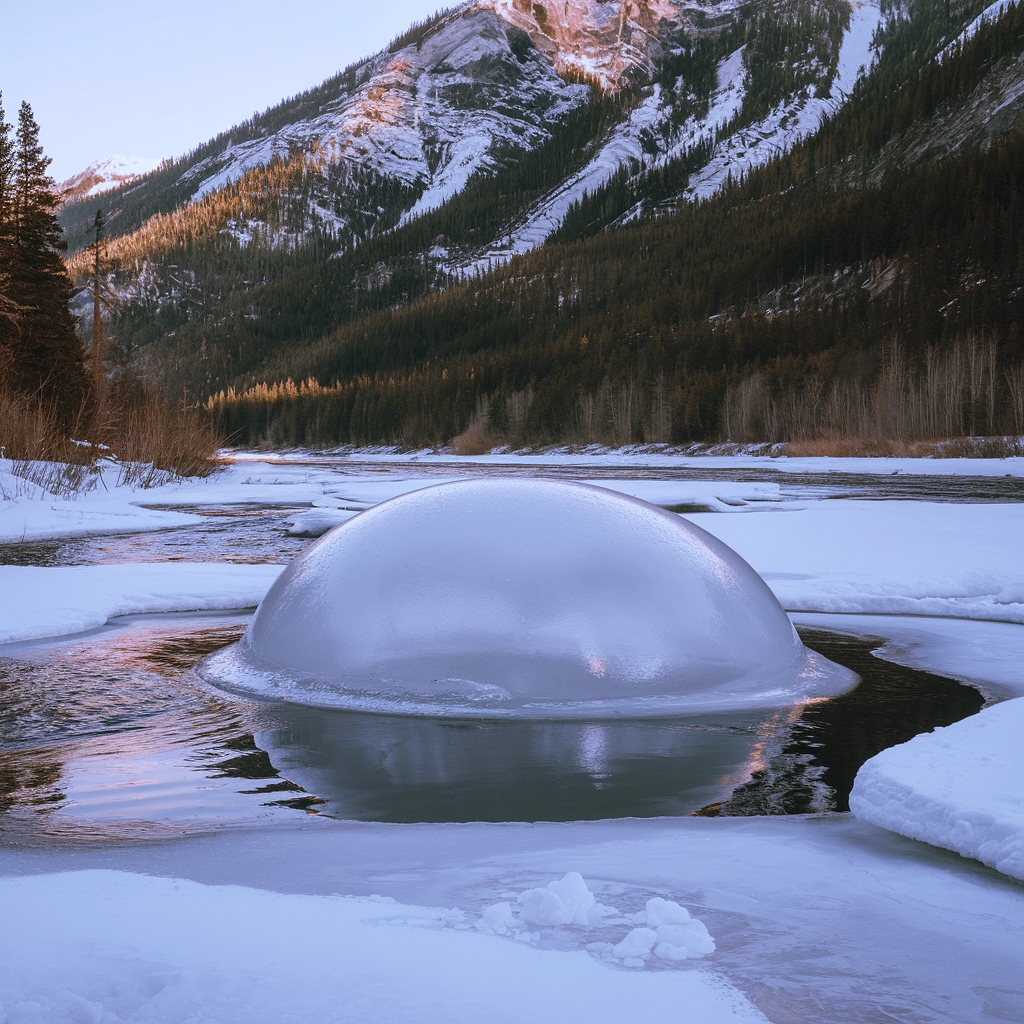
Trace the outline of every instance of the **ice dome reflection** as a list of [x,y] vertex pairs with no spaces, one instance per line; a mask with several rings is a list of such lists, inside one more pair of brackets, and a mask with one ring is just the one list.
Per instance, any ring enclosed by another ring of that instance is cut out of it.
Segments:
[[293,562],[269,591],[240,642],[204,663],[205,678],[232,689],[317,705],[378,712],[466,717],[577,718],[664,716],[738,707],[780,705],[845,690],[857,677],[804,648],[782,607],[754,570],[730,548],[683,518],[634,498],[587,484],[534,480],[479,480],[432,486],[386,501],[330,532]]
[[283,703],[264,705],[256,741],[282,776],[323,800],[317,812],[344,819],[382,821],[556,821],[688,814],[710,803],[726,800],[736,785],[746,780],[755,750],[766,741],[765,723],[774,724],[773,713],[755,710],[677,719],[602,721],[472,721],[437,718],[362,714]]

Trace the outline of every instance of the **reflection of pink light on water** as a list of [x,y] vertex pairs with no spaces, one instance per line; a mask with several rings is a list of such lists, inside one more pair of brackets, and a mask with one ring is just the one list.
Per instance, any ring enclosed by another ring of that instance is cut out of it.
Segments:
[[590,673],[596,677],[602,678],[606,675],[607,665],[605,659],[594,656],[588,657],[588,665]]
[[758,728],[758,739],[751,749],[746,761],[736,771],[719,779],[719,785],[734,788],[752,779],[755,772],[763,771],[767,768],[771,757],[776,752],[773,748],[779,737],[788,735],[788,731],[800,718],[809,703],[817,703],[817,699],[797,704],[790,708],[777,711],[765,720]]
[[607,774],[606,743],[606,733],[604,727],[596,724],[586,726],[583,730],[580,739],[578,761],[581,768],[596,779],[606,778]]

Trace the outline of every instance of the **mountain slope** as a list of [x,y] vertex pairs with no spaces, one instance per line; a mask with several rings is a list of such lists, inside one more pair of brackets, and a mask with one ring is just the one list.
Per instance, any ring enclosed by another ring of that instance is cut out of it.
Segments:
[[[425,442],[447,439],[468,427],[508,443],[677,441],[726,437],[758,440],[835,435],[906,438],[1024,431],[1024,212],[1024,138],[1019,117],[1002,133],[993,127],[1022,91],[1011,85],[1024,48],[1024,9],[1014,7],[940,62],[930,59],[957,30],[900,19],[887,24],[878,66],[816,134],[708,200],[564,245],[550,244],[491,273],[397,309],[362,315],[313,344],[285,348],[260,371],[262,380],[308,382],[221,395],[209,406],[222,424],[250,443]],[[953,125],[953,135],[928,136]]]
[[[716,297],[638,321],[623,310],[659,300],[640,298],[657,278],[600,271],[606,253],[646,235],[619,235],[625,227],[654,218],[686,218],[695,201],[740,202],[733,182],[745,174],[763,197],[794,187],[776,168],[790,150],[830,189],[877,187],[889,174],[972,149],[1019,123],[1020,46],[1010,34],[983,24],[966,44],[955,42],[982,6],[920,0],[901,7],[831,0],[776,0],[741,6],[725,3],[474,0],[411,30],[382,53],[258,117],[111,197],[111,285],[122,297],[112,325],[121,360],[133,359],[163,379],[170,391],[202,396],[229,385],[310,373],[328,380],[379,374],[433,375],[437,360],[488,348],[504,369],[448,398],[449,418],[412,432],[421,438],[441,436],[492,393],[536,390],[554,365],[537,353],[556,340],[620,331],[663,340],[676,354],[658,361],[657,379],[690,372],[680,350],[687,317],[736,319],[790,302],[803,286],[772,271],[772,249],[742,271],[726,247],[717,257],[741,277],[718,281]],[[479,295],[526,296],[531,342],[517,355],[499,356],[504,327],[488,341]],[[942,82],[969,83],[968,93],[897,109],[934,67],[959,68],[1004,35],[1010,42],[967,76],[943,72]],[[610,231],[597,249],[557,250],[468,288],[457,285],[549,242],[570,242]],[[831,302],[850,276],[872,275],[865,259],[835,265],[836,286],[816,267],[812,292]],[[398,357],[386,341],[405,308],[426,333]],[[587,377],[598,390],[625,371],[595,364]],[[87,221],[88,203],[64,211],[69,230]],[[669,246],[665,274],[689,254]],[[745,247],[747,240],[726,230],[721,244]],[[358,336],[359,359],[343,355]],[[617,298],[628,277],[635,294]],[[442,308],[452,323],[430,320]]]

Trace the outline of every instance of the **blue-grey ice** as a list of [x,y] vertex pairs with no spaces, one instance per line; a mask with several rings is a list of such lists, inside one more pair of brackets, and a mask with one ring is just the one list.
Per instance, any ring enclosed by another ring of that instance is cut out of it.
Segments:
[[288,567],[266,595],[241,641],[203,664],[205,678],[237,690],[328,706],[382,712],[484,717],[551,718],[673,715],[728,708],[782,705],[848,689],[857,677],[804,648],[782,606],[756,572],[730,548],[677,514],[604,488],[570,482],[492,479],[443,484],[404,494],[364,512],[318,540]]

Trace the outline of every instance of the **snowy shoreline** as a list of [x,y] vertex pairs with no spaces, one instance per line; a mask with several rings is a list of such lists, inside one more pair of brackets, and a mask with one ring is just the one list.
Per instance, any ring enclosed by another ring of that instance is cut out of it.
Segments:
[[[802,817],[617,819],[556,824],[383,825],[311,817],[142,843],[0,843],[0,1020],[179,1020],[203,1011],[219,1020],[611,1021],[643,1016],[699,1022],[821,1019],[821,999],[828,999],[830,1020],[854,1023],[886,1013],[960,1023],[1024,1014],[1024,1002],[1006,986],[1024,956],[1024,891],[1017,882],[969,860],[843,814]],[[1024,694],[1024,502],[842,497],[820,481],[829,474],[1024,477],[1021,460],[785,460],[746,456],[691,458],[637,453],[466,457],[374,452],[332,456],[242,453],[211,478],[143,490],[107,486],[68,500],[33,490],[1,463],[0,540],[29,560],[36,543],[121,534],[193,530],[222,508],[275,507],[297,535],[314,534],[396,494],[468,474],[511,469],[587,480],[676,509],[735,548],[765,579],[798,624],[884,639],[880,657],[973,682],[993,701]],[[282,569],[277,563],[238,564],[214,560],[0,566],[0,641],[28,643],[79,634],[124,614],[253,608]],[[674,901],[705,923],[718,949],[700,961],[654,955],[661,933],[638,915],[653,898]],[[940,763],[931,749],[886,775],[890,786],[909,771],[914,787],[885,812],[899,819],[929,785],[970,751],[938,731],[907,744],[947,743]],[[550,885],[578,871],[598,903],[625,916],[558,924],[572,893]],[[556,892],[564,910],[520,927],[528,892]],[[919,838],[978,856],[936,831],[933,799]],[[986,714],[1016,714],[1013,699],[947,729],[976,729]],[[1020,771],[1000,761],[994,775],[1016,796]],[[783,471],[767,481],[727,478],[766,467]],[[706,472],[726,479],[660,476],[667,469]],[[613,466],[615,478],[592,476]]]

